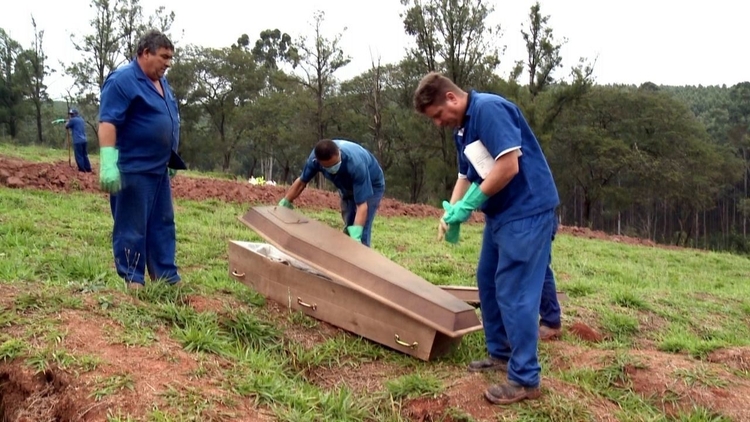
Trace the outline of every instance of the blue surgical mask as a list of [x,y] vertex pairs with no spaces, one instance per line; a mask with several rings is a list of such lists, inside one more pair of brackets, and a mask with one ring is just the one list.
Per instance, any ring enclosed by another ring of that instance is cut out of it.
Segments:
[[341,165],[341,161],[330,167],[324,167],[325,170],[331,174],[336,174],[338,171]]

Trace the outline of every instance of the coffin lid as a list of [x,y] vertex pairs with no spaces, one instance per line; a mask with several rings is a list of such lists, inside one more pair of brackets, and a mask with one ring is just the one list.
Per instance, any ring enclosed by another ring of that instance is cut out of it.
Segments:
[[251,207],[239,220],[256,232],[267,241],[289,255],[306,263],[332,279],[364,293],[387,306],[407,314],[438,331],[451,337],[457,337],[476,330],[481,325],[474,308],[457,297],[404,268],[374,250],[354,241],[341,231],[284,207],[272,206]]

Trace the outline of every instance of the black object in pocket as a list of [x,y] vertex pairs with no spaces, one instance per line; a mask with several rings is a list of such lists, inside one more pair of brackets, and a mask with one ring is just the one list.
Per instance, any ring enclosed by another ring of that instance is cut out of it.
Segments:
[[172,150],[168,164],[168,168],[174,169],[177,170],[187,170],[187,166],[186,165],[180,156],[173,150]]

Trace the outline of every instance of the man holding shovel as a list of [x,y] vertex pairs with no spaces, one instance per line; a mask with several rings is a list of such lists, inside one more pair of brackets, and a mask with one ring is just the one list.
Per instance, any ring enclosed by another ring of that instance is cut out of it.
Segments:
[[92,172],[91,166],[88,155],[87,146],[87,139],[85,131],[85,121],[80,117],[77,109],[71,108],[68,114],[69,118],[65,126],[66,130],[70,131],[70,135],[68,139],[72,138],[72,142],[76,164],[79,172]]

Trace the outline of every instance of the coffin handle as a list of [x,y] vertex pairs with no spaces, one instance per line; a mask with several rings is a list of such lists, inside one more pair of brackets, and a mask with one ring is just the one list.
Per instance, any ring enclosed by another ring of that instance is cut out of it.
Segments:
[[417,348],[418,346],[418,342],[416,342],[416,341],[410,344],[406,342],[400,340],[400,338],[398,334],[395,334],[395,342],[400,345],[406,347],[413,348]]
[[313,311],[317,310],[317,305],[315,304],[309,304],[305,302],[303,302],[301,298],[298,297],[297,300],[298,305],[312,309]]
[[236,277],[244,277],[245,275],[245,273],[240,273],[235,269],[233,269],[231,274]]

